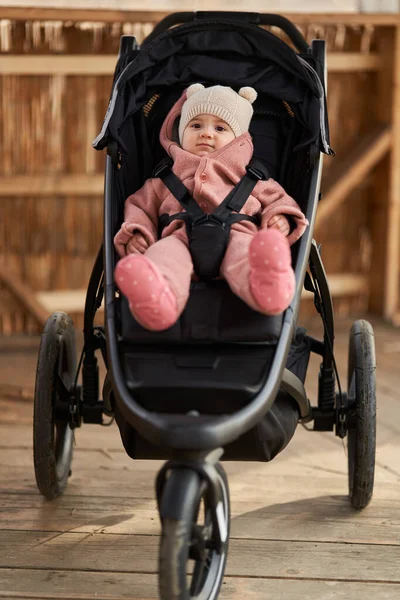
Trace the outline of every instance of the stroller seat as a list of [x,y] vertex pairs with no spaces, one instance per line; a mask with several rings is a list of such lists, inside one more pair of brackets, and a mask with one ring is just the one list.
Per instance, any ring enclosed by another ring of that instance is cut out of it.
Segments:
[[120,297],[121,315],[121,343],[124,348],[122,362],[127,385],[138,401],[149,410],[160,412],[186,413],[193,411],[204,414],[228,414],[238,410],[252,399],[259,390],[266,376],[282,326],[282,315],[267,317],[250,309],[245,303],[232,293],[225,281],[193,282],[188,303],[179,321],[171,328],[163,332],[152,332],[143,328],[134,320],[125,297]]
[[[178,322],[165,332],[151,332],[139,325],[132,316],[126,298],[121,295],[119,301],[121,364],[127,387],[138,402],[147,410],[160,414],[188,415],[193,414],[199,422],[212,416],[232,414],[249,404],[260,390],[268,376],[283,324],[284,315],[268,316],[255,312],[232,292],[224,280],[193,282],[188,303]],[[291,439],[300,416],[297,403],[282,389],[270,410],[260,423],[233,443],[225,447],[224,460],[271,460]],[[132,457],[160,458],[165,456],[166,450],[152,444],[134,430],[116,409],[116,417],[126,451]],[[286,366],[304,381],[310,351],[303,331],[298,329]]]
[[256,342],[273,343],[277,341],[282,327],[283,315],[266,316],[254,311],[238,297],[232,293],[225,281],[215,280],[208,282],[201,281],[192,283],[189,299],[183,314],[176,324],[166,331],[160,332],[152,332],[145,329],[136,322],[129,309],[128,302],[122,295],[120,299],[121,317],[121,335],[123,341],[138,343],[179,343],[206,342],[210,344],[220,342]]

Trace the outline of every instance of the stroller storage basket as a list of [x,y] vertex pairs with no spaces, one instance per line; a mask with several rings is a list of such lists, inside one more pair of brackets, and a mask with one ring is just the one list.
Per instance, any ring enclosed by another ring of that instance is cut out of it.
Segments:
[[[190,413],[199,426],[211,420],[218,414],[231,414],[249,403],[261,387],[264,376],[268,372],[275,350],[275,345],[257,345],[242,344],[235,346],[166,346],[159,346],[157,351],[152,348],[126,346],[122,353],[123,367],[128,387],[134,396],[147,410],[176,415]],[[270,460],[284,448],[293,435],[300,415],[298,405],[288,394],[281,390],[271,408],[255,427],[235,441],[225,447],[223,460]],[[117,419],[126,451],[133,458],[161,458],[174,456],[174,452],[148,442],[125,421],[117,411]],[[309,344],[304,330],[299,329],[292,345],[286,366],[304,383],[310,352]]]

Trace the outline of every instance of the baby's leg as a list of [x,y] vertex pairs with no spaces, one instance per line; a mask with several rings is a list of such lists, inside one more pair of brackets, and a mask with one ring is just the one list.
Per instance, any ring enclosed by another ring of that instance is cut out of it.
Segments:
[[191,257],[186,243],[174,235],[172,235],[153,244],[144,254],[131,254],[119,261],[115,270],[115,280],[122,293],[127,297],[131,311],[136,320],[145,328],[155,331],[161,331],[170,327],[177,321],[185,306],[189,295],[190,284],[193,267]]
[[278,231],[273,229],[259,231],[255,234],[233,230],[226,254],[221,269],[221,273],[234,293],[244,301],[253,309],[264,314],[270,315],[279,314],[287,308],[292,300],[295,289],[295,279],[293,270],[291,266],[291,257],[290,248],[286,238]]

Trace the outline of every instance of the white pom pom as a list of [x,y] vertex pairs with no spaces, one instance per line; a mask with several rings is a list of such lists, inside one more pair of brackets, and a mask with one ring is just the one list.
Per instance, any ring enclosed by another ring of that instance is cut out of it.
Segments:
[[188,98],[194,94],[195,93],[203,89],[204,89],[204,85],[203,85],[199,83],[195,83],[188,87],[186,91],[186,97]]
[[255,101],[257,97],[257,93],[255,89],[251,87],[244,87],[239,90],[238,94],[242,97],[248,100],[251,104]]

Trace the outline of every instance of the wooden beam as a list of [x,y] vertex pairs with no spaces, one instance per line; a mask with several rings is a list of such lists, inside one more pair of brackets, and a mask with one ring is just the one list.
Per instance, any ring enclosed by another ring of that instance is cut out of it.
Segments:
[[0,75],[113,75],[118,58],[117,54],[111,55],[79,54],[73,55],[8,55],[0,55]]
[[135,22],[137,23],[152,22],[156,23],[169,14],[170,12],[160,11],[125,10],[99,9],[57,8],[47,8],[39,7],[35,8],[27,7],[0,7],[0,19],[6,19],[18,21],[64,21],[81,22],[124,23]]
[[98,174],[89,175],[85,174],[72,174],[68,175],[53,173],[55,174],[41,175],[34,174],[30,175],[0,176],[0,196],[27,196],[31,197],[38,196],[102,196],[104,189],[104,174]]
[[[113,75],[117,59],[117,54],[109,55],[79,54],[75,55],[10,55],[2,54],[0,58],[0,75]],[[380,67],[380,57],[376,54],[365,54],[347,52],[343,53],[328,53],[327,62],[329,72],[377,71]]]
[[[137,23],[158,22],[163,18],[175,11],[153,10],[144,11],[133,8],[133,1],[131,10],[59,8],[5,7],[0,7],[0,19],[8,19],[18,21],[49,21],[53,20],[62,21],[82,21],[112,23],[122,23],[133,22]],[[396,13],[377,13],[373,14],[365,13],[281,13],[296,24],[301,25],[315,24],[328,25],[344,24],[353,25],[386,25],[390,26],[400,23],[400,15]],[[215,10],[223,10],[223,3],[215,4]],[[227,10],[233,10],[230,4]]]
[[5,286],[17,299],[26,309],[32,317],[36,319],[40,325],[44,325],[49,315],[46,309],[36,297],[34,292],[26,284],[10,273],[6,272],[4,268],[0,267],[0,280]]
[[382,57],[382,67],[377,75],[375,101],[371,103],[371,118],[382,124],[390,124],[392,131],[392,151],[378,167],[375,172],[375,180],[367,212],[372,245],[370,277],[371,285],[369,299],[369,310],[384,316],[390,321],[399,307],[399,279],[400,265],[399,257],[400,211],[400,51],[400,31],[397,26],[377,29],[375,42],[377,49]]
[[337,52],[333,53],[328,53],[327,58],[328,73],[337,72],[347,72],[376,71],[380,69],[381,63],[381,58],[377,53],[365,54],[354,52]]
[[328,179],[324,183],[327,189],[318,209],[316,226],[318,227],[345,199],[362,181],[389,150],[392,142],[392,135],[390,126],[375,128],[371,133],[366,135],[343,163],[336,168],[332,169]]
[[[84,312],[87,290],[85,289],[72,290],[66,289],[68,290],[44,291],[36,293],[37,298],[50,314],[57,310],[61,310],[71,314],[73,313]],[[99,310],[103,312],[104,308],[103,303]]]
[[393,137],[392,149],[390,159],[389,189],[387,223],[388,227],[386,241],[387,239],[385,258],[385,289],[383,314],[385,318],[390,319],[399,308],[400,289],[400,244],[399,240],[400,232],[400,26],[397,26],[394,33],[393,48],[392,91],[392,105],[391,110]]
[[[341,273],[339,274],[328,274],[327,277],[329,289],[332,297],[357,296],[368,293],[369,285],[367,276],[363,274],[351,273]],[[314,297],[312,292],[309,292],[303,289],[302,294],[302,298],[307,298],[309,299]]]

